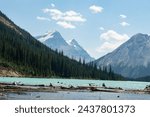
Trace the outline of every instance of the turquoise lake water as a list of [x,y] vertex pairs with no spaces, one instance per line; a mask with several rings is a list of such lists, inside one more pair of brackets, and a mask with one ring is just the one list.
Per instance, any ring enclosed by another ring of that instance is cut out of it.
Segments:
[[62,78],[64,79],[52,78],[18,78],[12,77],[14,78],[10,77],[0,77],[0,82],[3,83],[8,83],[19,82],[23,84],[32,85],[41,85],[39,84],[49,85],[50,83],[54,85],[55,86],[69,86],[71,85],[76,87],[77,86],[89,86],[89,84],[91,84],[95,86],[102,86],[102,85],[104,82],[107,87],[120,87],[124,89],[143,89],[147,86],[145,85],[150,85],[150,82],[143,82],[127,81],[117,81],[101,80],[88,80],[72,79],[66,79]]

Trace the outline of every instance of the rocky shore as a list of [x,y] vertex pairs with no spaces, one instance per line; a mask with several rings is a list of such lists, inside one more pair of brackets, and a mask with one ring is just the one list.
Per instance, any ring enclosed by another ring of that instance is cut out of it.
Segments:
[[131,93],[138,94],[150,94],[150,89],[148,85],[145,89],[141,90],[126,90],[119,87],[118,88],[106,87],[102,86],[104,87],[88,86],[79,86],[75,87],[71,86],[66,87],[64,86],[53,86],[53,84],[50,84],[47,86],[40,84],[42,85],[26,85],[19,83],[15,82],[13,83],[0,83],[0,99],[3,99],[3,97],[7,96],[8,93],[12,93],[20,95],[25,93],[26,92],[45,92],[56,93],[60,91],[77,92],[82,92],[80,91],[89,92],[100,92],[121,93],[129,93],[133,94]]

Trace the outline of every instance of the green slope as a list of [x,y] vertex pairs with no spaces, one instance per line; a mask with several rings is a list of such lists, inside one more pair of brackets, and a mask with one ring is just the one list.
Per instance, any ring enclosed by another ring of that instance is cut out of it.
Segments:
[[72,60],[67,57],[63,56],[63,53],[61,53],[55,52],[41,43],[39,42],[27,32],[16,25],[8,18],[1,12],[0,13],[0,66],[10,67],[10,68],[15,70],[27,76],[44,77],[58,76],[63,77],[71,77],[86,78],[107,79],[118,79],[123,78],[111,72],[107,73],[107,71],[102,71],[97,69],[96,66],[92,65],[85,65],[85,63],[80,63],[74,60]]

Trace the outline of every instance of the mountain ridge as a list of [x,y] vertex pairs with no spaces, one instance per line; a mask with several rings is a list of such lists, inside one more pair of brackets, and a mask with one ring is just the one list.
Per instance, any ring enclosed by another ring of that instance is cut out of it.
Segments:
[[52,31],[54,32],[49,32],[42,36],[38,36],[36,37],[37,39],[38,40],[47,46],[54,50],[63,51],[64,55],[68,56],[69,58],[73,58],[78,61],[81,59],[83,61],[84,59],[86,63],[94,60],[95,59],[91,57],[81,46],[75,39],[71,39],[73,40],[67,42],[58,31]]
[[[93,79],[112,79],[117,80],[122,79],[122,77],[116,74],[110,74],[107,72],[100,69],[98,69],[92,65],[87,65],[84,63],[78,62],[63,55],[63,53],[60,53],[56,51],[54,51],[38,41],[29,33],[16,25],[10,20],[1,12],[0,12],[0,75],[6,75],[2,73],[1,72],[6,72],[4,71],[9,70],[9,72],[7,75],[11,75],[15,72],[16,74],[13,75],[19,75],[27,77],[42,77],[40,78],[47,77],[51,77],[72,78]],[[13,28],[9,26],[4,22],[8,20],[8,24],[15,26]],[[15,29],[22,33],[20,35]]]
[[99,66],[107,66],[105,67],[111,66],[115,73],[117,73],[123,75],[124,77],[135,78],[142,77],[150,75],[150,70],[148,70],[150,67],[150,36],[146,34],[138,33],[131,37],[128,41],[124,43],[112,52],[107,54],[104,56],[95,61],[95,63]]

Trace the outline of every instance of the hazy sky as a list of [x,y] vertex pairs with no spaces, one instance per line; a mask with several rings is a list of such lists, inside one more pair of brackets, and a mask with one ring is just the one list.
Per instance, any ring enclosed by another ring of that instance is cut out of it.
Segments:
[[76,39],[82,47],[88,51],[91,56],[98,58],[113,50],[121,44],[127,40],[133,35],[137,33],[144,33],[150,34],[150,0],[0,0],[0,10],[8,16],[12,20],[18,25],[29,32],[34,36],[40,35],[46,33],[44,32],[56,30],[60,32],[66,41],[67,40]]

